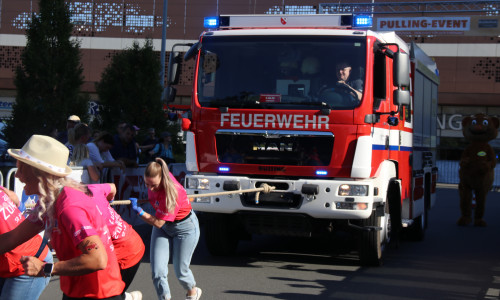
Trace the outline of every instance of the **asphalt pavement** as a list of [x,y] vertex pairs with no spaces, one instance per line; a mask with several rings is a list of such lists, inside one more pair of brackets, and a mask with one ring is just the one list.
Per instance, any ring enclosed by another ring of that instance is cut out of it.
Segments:
[[[472,226],[460,227],[455,224],[459,216],[458,193],[455,185],[440,185],[437,190],[437,204],[429,213],[429,226],[424,241],[418,242],[403,240],[398,249],[386,249],[383,267],[364,268],[360,266],[355,251],[348,246],[349,239],[330,245],[321,240],[259,236],[250,241],[241,242],[236,255],[228,257],[214,257],[208,254],[202,235],[191,265],[199,287],[203,289],[202,300],[225,300],[282,299],[286,300],[333,299],[386,300],[449,299],[458,300],[481,299],[500,299],[500,192],[489,192],[487,201],[485,219],[488,223],[488,227],[482,228]],[[138,272],[129,290],[140,290],[144,295],[143,299],[157,299],[151,279],[148,247]],[[61,299],[58,277],[54,277],[41,296],[41,300]],[[174,300],[183,299],[185,294],[174,275],[171,264],[169,280]],[[145,243],[149,246],[150,226],[135,227],[145,239]]]

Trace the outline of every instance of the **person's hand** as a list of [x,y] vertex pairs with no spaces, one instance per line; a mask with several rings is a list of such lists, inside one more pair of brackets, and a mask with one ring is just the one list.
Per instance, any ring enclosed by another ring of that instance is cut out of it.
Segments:
[[118,167],[123,171],[125,171],[126,167],[125,162],[121,160],[117,160],[118,164]]
[[25,271],[25,274],[29,276],[42,277],[44,276],[43,270],[44,262],[39,260],[38,258],[31,256],[22,256],[20,260]]
[[138,215],[141,216],[145,213],[142,207],[138,206],[137,199],[138,198],[130,198],[129,200],[131,201],[132,209],[135,210]]

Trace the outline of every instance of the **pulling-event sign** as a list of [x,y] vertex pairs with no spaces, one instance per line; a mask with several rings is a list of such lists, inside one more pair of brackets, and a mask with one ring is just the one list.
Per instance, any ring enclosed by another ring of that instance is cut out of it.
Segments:
[[378,30],[381,31],[468,31],[470,28],[470,17],[407,17],[403,18],[378,18],[377,21]]

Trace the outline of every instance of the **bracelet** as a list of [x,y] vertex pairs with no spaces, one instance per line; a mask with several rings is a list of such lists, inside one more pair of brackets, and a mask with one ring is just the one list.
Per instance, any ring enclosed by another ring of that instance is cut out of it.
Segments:
[[145,213],[146,212],[142,209],[140,213],[138,214],[139,216],[143,216]]

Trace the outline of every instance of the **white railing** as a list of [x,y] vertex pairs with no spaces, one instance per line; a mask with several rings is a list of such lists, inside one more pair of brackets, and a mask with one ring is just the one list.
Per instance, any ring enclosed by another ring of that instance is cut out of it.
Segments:
[[[445,160],[441,161],[437,160],[436,164],[438,168],[438,183],[457,184],[459,183],[459,161],[449,161]],[[497,164],[495,171],[495,177],[493,185],[493,188],[496,189],[500,188],[500,164]]]

